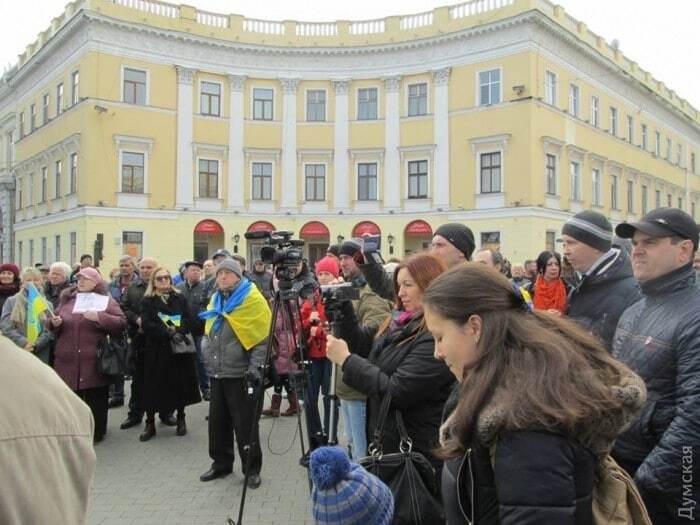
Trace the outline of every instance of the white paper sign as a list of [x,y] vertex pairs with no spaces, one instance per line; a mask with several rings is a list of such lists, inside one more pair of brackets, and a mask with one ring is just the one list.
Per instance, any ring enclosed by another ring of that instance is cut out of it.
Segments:
[[109,296],[93,293],[77,293],[75,305],[72,313],[84,313],[88,311],[105,311],[107,307],[109,299]]

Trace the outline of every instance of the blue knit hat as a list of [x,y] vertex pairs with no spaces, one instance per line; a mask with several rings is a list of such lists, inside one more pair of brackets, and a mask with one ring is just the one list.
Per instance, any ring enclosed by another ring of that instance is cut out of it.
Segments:
[[313,482],[312,500],[314,520],[316,524],[369,525],[388,525],[392,522],[394,509],[394,500],[390,489],[379,479],[358,465],[351,463],[345,451],[338,447],[319,447],[310,456],[310,469]]

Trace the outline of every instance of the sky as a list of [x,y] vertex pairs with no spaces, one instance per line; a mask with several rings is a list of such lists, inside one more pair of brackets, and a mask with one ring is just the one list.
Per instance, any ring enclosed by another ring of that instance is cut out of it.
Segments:
[[[590,29],[610,42],[617,39],[624,54],[691,103],[696,108],[700,109],[700,46],[700,0],[558,0],[568,13],[587,24]],[[460,2],[425,0],[384,0],[354,0],[350,2],[335,0],[302,0],[295,2],[287,0],[189,0],[182,2],[210,12],[240,14],[247,17],[274,20],[288,19],[306,21],[358,20],[422,12],[444,5],[452,5]],[[17,55],[44,30],[50,25],[51,19],[62,12],[66,0],[0,0],[0,71],[17,62]]]

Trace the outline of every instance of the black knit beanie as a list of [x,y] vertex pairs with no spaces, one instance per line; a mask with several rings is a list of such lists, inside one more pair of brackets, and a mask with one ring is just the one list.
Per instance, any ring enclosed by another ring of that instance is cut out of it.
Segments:
[[437,228],[434,235],[439,235],[443,237],[465,255],[466,260],[470,260],[473,252],[475,248],[475,244],[473,232],[465,225],[458,223],[447,223],[449,224],[444,224]]
[[339,255],[344,255],[352,257],[358,252],[361,251],[361,245],[357,242],[353,240],[348,240],[343,242],[341,246],[339,251]]
[[602,252],[606,252],[611,249],[613,234],[612,226],[605,216],[598,212],[587,210],[578,213],[566,222],[562,229],[562,233],[571,237]]

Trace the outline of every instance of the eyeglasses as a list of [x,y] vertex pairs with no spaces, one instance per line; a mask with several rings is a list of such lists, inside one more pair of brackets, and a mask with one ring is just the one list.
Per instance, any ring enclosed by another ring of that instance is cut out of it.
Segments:
[[157,281],[168,281],[172,278],[168,275],[162,275],[160,276],[156,276],[155,279]]

